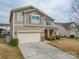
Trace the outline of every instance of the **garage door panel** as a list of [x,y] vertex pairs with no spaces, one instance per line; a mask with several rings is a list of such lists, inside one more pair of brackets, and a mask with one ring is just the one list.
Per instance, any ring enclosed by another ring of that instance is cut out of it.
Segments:
[[18,33],[19,43],[23,43],[34,42],[40,41],[40,33],[22,33],[24,32],[20,33],[22,32]]

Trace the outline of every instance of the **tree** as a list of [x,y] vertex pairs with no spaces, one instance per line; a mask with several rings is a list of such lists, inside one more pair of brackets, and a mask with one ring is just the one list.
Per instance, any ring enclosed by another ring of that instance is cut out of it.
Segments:
[[78,30],[79,32],[79,0],[72,0],[72,10],[71,8],[72,13],[70,17],[70,19],[73,23],[74,21],[74,23],[76,26],[76,27]]

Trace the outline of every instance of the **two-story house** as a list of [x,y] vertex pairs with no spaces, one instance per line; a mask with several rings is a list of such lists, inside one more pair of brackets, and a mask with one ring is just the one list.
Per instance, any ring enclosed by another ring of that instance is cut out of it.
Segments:
[[54,34],[56,34],[56,30],[58,29],[52,26],[52,22],[54,21],[52,18],[42,11],[37,8],[36,8],[32,6],[29,6],[27,7],[18,8],[11,10],[10,17],[10,21],[9,19],[10,23],[10,29],[11,27],[10,32],[10,34],[12,38],[16,38],[16,36],[19,40],[19,43],[31,42],[35,42],[43,40],[42,39],[42,37],[46,38],[48,36]]

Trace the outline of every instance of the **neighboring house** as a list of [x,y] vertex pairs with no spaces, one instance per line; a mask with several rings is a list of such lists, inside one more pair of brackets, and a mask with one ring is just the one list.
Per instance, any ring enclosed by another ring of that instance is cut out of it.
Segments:
[[3,34],[4,31],[4,33],[9,32],[10,28],[9,24],[4,23],[0,23],[0,34]]
[[78,31],[75,24],[74,23],[74,22],[62,23],[53,22],[55,23],[52,25],[58,28],[58,31],[60,35],[70,37],[70,35],[73,35],[78,36],[79,34],[75,34],[79,32]]
[[16,38],[16,36],[19,40],[19,43],[29,42],[33,42],[42,41],[43,36],[45,38],[49,36],[49,35],[56,34],[57,28],[53,27],[52,24],[54,20],[46,14],[37,8],[36,8],[32,6],[28,6],[28,7],[17,8],[12,10],[10,16],[10,26],[11,30],[10,28],[10,34],[12,38]]

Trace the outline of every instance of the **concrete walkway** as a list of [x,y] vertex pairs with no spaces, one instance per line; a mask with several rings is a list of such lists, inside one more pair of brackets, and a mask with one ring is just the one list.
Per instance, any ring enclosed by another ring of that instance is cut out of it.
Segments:
[[19,45],[19,47],[25,59],[77,59],[75,57],[71,55],[60,50],[47,44],[43,42],[38,42],[36,43],[24,43]]

